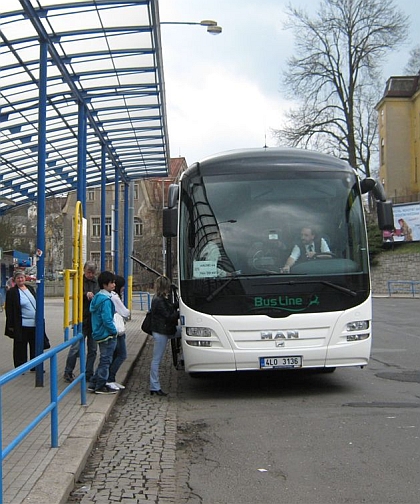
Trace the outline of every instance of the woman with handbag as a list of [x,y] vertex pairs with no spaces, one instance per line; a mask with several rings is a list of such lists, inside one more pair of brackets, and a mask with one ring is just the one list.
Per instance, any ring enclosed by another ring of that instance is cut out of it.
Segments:
[[5,335],[13,339],[13,359],[15,368],[27,362],[28,358],[28,344],[30,361],[35,357],[35,338],[36,316],[36,296],[35,291],[32,286],[25,284],[26,277],[24,272],[20,270],[15,272],[13,277],[15,285],[7,290],[6,295],[6,318]]
[[178,306],[170,301],[171,286],[171,282],[167,276],[159,276],[155,282],[155,295],[151,303],[152,335],[154,341],[153,358],[152,356],[150,375],[150,395],[166,396],[168,394],[163,392],[160,385],[159,370],[162,359],[163,358],[167,343],[170,338],[180,337],[180,329],[177,325],[179,315],[178,310]]
[[109,370],[108,382],[106,384],[110,389],[119,390],[125,389],[125,386],[117,382],[116,381],[116,374],[120,367],[127,357],[125,326],[125,321],[130,315],[130,310],[127,309],[123,303],[121,298],[125,287],[125,280],[122,276],[116,275],[115,278],[115,290],[111,294],[111,299],[115,307],[114,322],[117,329],[117,343]]

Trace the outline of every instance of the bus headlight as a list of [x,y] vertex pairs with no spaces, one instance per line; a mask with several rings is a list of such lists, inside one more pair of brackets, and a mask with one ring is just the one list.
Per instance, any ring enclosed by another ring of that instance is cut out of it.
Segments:
[[201,337],[211,337],[211,331],[209,328],[201,327],[186,327],[186,333],[188,336]]
[[369,334],[351,334],[347,335],[347,340],[348,342],[353,341],[360,341],[369,338]]
[[365,330],[369,328],[369,321],[365,321],[355,321],[348,323],[346,327],[347,331],[356,331]]
[[346,330],[353,334],[347,334],[346,338],[348,342],[359,341],[367,339],[371,336],[369,332],[361,334],[354,332],[365,331],[369,329],[369,321],[364,321],[355,321],[351,322],[346,325]]
[[189,346],[198,347],[211,347],[212,345],[211,341],[195,340],[186,340],[186,342]]

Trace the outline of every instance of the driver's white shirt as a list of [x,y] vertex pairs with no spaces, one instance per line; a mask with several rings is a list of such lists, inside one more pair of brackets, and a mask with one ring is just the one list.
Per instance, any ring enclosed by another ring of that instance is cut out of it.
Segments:
[[[290,257],[296,261],[298,260],[301,254],[301,250],[299,246],[295,245],[291,252]],[[329,253],[330,251],[329,247],[325,239],[321,237],[320,244],[320,252],[323,253]],[[313,247],[312,251],[316,251],[314,242],[311,243],[306,245],[305,244],[306,252],[310,252],[311,251],[311,247]]]

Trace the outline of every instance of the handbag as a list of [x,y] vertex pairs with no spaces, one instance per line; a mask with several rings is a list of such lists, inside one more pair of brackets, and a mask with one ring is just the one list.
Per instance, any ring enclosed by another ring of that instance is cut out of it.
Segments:
[[117,312],[115,312],[114,317],[114,323],[116,327],[118,335],[121,335],[125,333],[125,327],[124,318]]
[[44,339],[43,348],[44,350],[52,348],[51,347],[51,345],[48,337],[44,332]]
[[151,335],[152,333],[152,316],[151,311],[148,311],[141,325],[141,328],[144,333]]

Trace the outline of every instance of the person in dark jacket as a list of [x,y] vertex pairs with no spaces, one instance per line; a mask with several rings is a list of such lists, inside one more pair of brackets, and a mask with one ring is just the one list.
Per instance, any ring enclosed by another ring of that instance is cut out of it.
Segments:
[[167,396],[161,389],[159,374],[160,365],[165,351],[168,339],[176,337],[180,337],[180,330],[177,326],[179,316],[178,311],[178,307],[170,300],[171,284],[170,280],[165,276],[159,276],[155,282],[155,295],[152,300],[151,306],[152,322],[152,336],[154,340],[154,346],[150,372],[150,391],[151,395]]
[[[91,301],[99,289],[98,283],[95,275],[97,270],[96,263],[92,261],[87,261],[84,266],[83,285],[83,323],[82,330],[87,342],[86,371],[86,380],[88,383],[93,374],[95,361],[97,353],[97,343],[92,337],[91,315],[89,310]],[[80,339],[70,347],[67,357],[64,373],[64,380],[70,383],[75,379],[74,371],[79,353]]]
[[25,273],[22,271],[15,271],[14,278],[15,285],[7,290],[6,295],[6,319],[5,334],[13,339],[13,354],[14,366],[17,367],[27,362],[28,358],[28,344],[29,348],[30,359],[35,358],[35,338],[36,316],[36,296],[35,291],[32,286],[25,284]]

